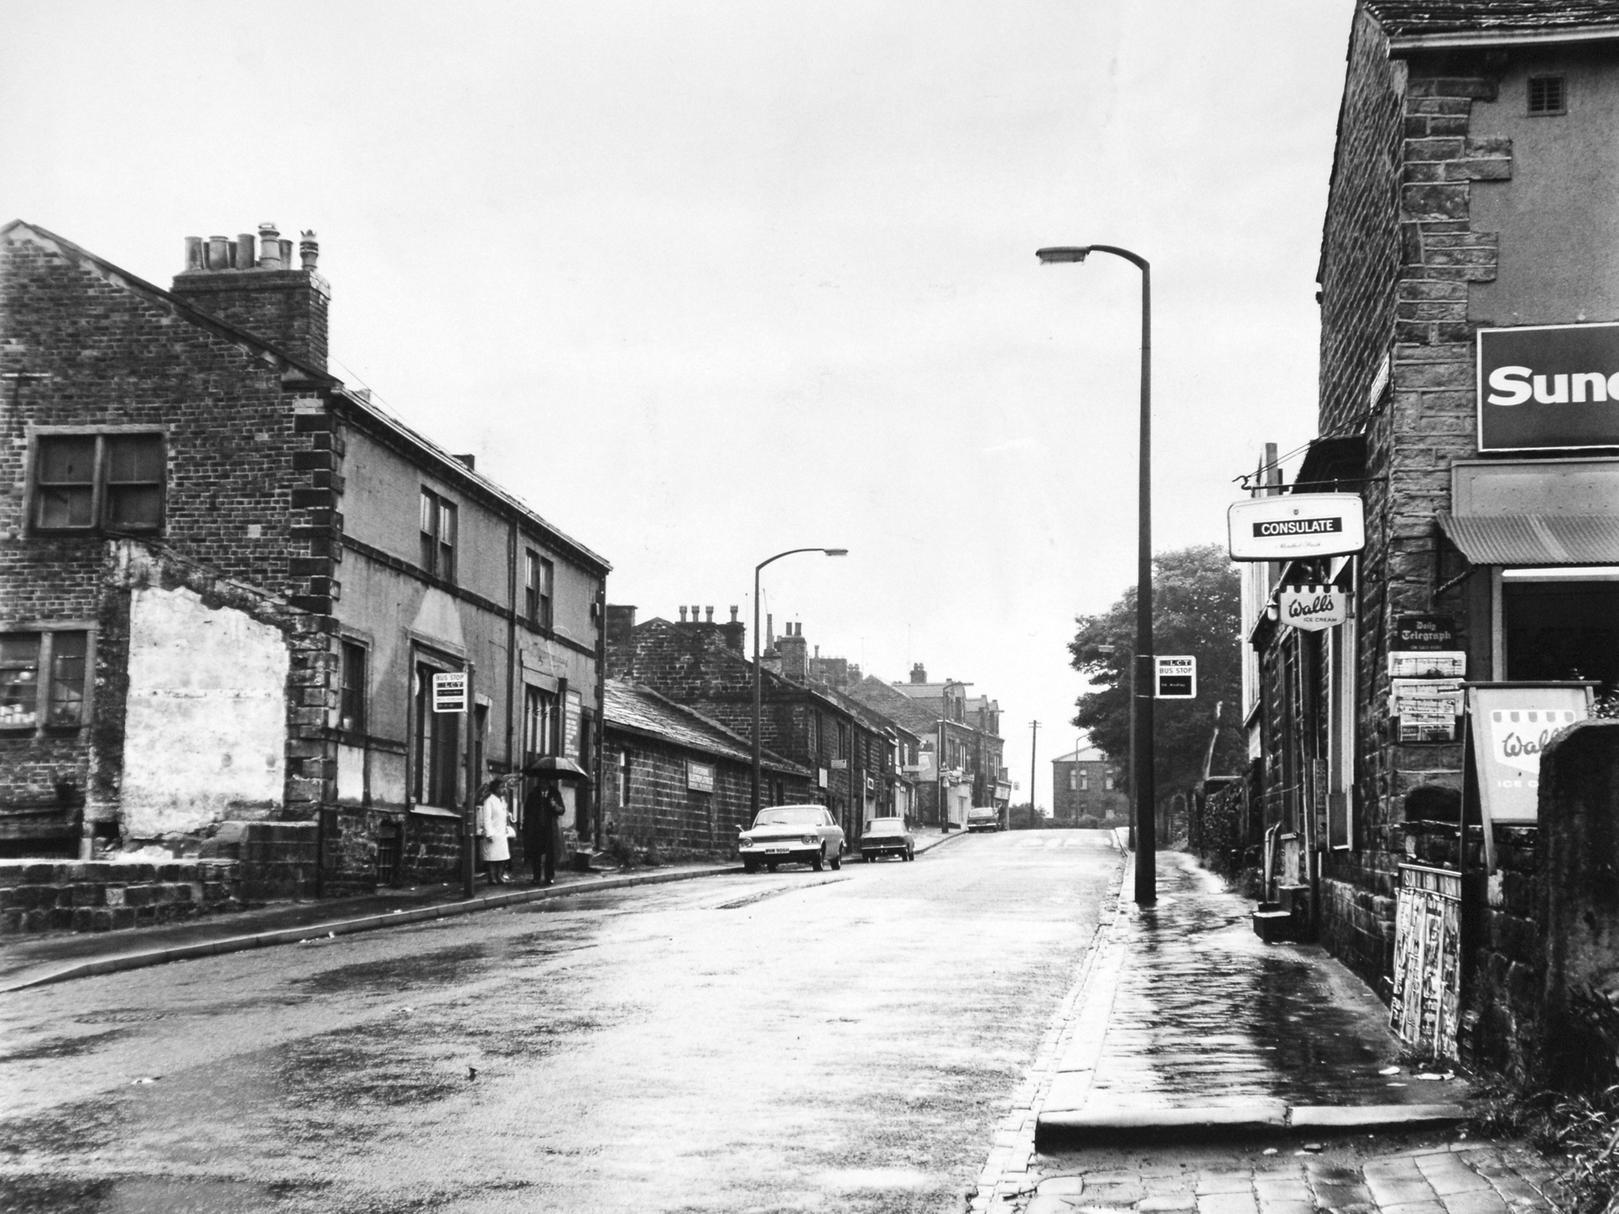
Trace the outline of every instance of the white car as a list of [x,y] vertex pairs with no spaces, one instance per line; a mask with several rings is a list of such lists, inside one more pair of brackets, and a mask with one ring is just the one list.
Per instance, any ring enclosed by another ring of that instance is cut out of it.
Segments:
[[819,872],[828,863],[834,870],[839,869],[846,844],[844,832],[826,807],[815,803],[769,807],[760,810],[750,829],[740,832],[738,846],[745,872],[756,872],[762,863],[771,872],[782,862],[806,863]]

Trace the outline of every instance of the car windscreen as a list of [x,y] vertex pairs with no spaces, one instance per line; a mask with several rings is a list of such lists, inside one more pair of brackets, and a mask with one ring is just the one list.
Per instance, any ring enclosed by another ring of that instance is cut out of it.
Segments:
[[897,819],[880,819],[871,821],[866,824],[864,833],[869,836],[874,835],[897,835],[902,834],[904,829],[901,821]]
[[809,808],[798,809],[769,809],[761,811],[755,820],[754,826],[789,824],[809,825],[821,823],[821,810]]

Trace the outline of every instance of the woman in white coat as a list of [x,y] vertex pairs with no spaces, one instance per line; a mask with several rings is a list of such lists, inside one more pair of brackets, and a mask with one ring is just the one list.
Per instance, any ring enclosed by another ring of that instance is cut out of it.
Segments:
[[499,781],[492,781],[484,786],[476,815],[476,826],[480,858],[484,861],[490,884],[505,884],[508,880],[506,873],[510,857],[509,842],[509,810]]

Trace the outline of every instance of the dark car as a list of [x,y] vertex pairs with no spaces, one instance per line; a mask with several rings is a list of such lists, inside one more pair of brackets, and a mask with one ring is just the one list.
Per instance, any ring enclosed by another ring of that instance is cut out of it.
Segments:
[[885,855],[898,857],[906,861],[914,860],[914,838],[906,821],[901,817],[871,819],[866,823],[859,846],[862,861],[871,862]]

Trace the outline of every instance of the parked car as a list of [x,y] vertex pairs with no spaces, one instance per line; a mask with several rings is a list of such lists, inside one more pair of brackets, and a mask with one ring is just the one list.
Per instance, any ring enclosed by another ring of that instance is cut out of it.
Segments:
[[967,817],[967,828],[968,832],[981,831],[999,831],[1002,827],[999,811],[995,806],[976,806],[969,809]]
[[799,804],[764,808],[759,811],[750,829],[740,832],[738,845],[745,872],[756,872],[761,863],[772,872],[783,862],[807,863],[818,872],[828,863],[835,870],[840,868],[842,855],[847,849],[844,832],[826,807],[816,804]]
[[896,856],[906,861],[914,860],[914,838],[906,821],[898,817],[887,817],[869,820],[865,825],[859,846],[862,861],[871,862],[885,855]]

